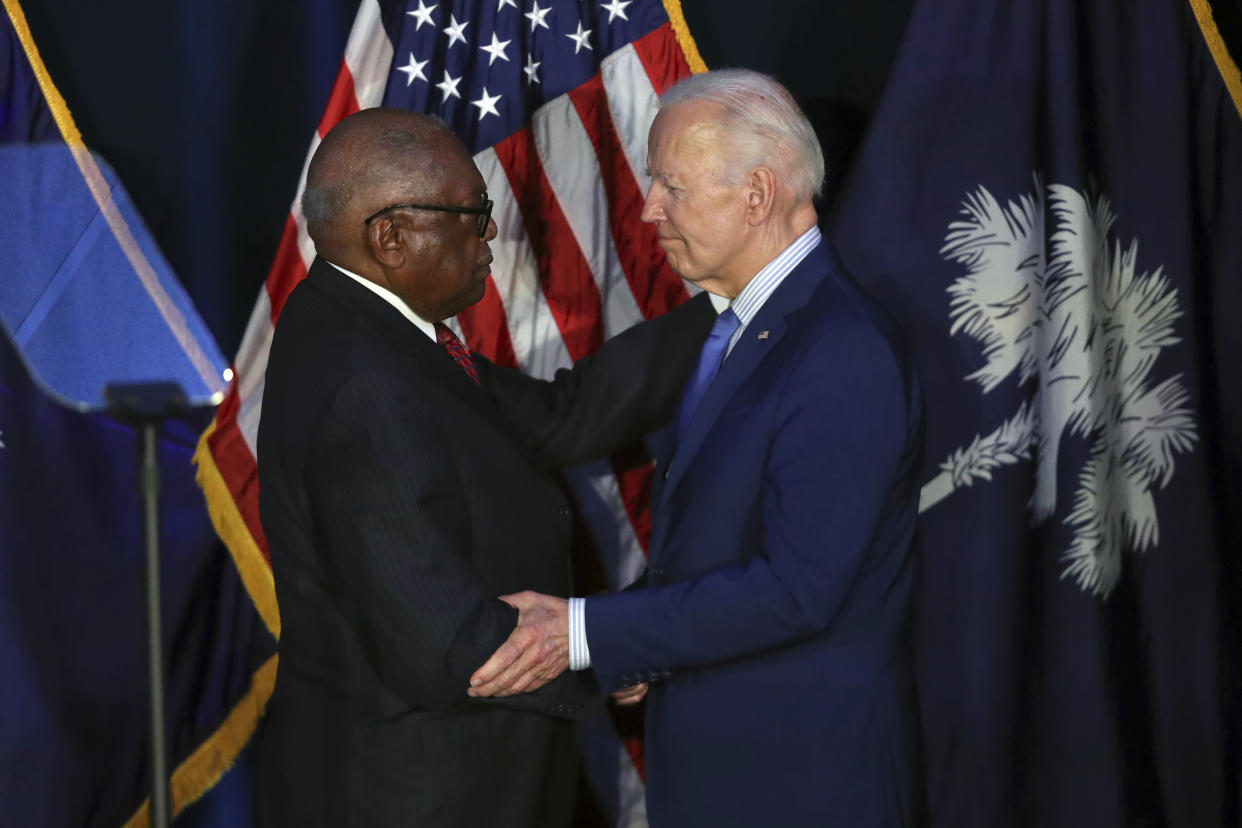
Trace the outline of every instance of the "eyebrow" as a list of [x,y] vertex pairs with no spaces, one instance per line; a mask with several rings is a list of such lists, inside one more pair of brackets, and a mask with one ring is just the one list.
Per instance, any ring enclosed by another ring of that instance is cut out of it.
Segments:
[[645,169],[645,171],[648,177],[658,181],[666,187],[676,186],[671,182],[669,174],[657,171],[652,171],[649,167]]

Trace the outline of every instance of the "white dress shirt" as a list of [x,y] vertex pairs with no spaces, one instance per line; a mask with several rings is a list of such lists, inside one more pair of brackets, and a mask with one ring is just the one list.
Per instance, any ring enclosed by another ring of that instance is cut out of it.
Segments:
[[368,289],[394,307],[406,318],[433,341],[438,341],[434,323],[423,319],[412,311],[402,299],[390,290],[331,262],[328,262],[331,266]]

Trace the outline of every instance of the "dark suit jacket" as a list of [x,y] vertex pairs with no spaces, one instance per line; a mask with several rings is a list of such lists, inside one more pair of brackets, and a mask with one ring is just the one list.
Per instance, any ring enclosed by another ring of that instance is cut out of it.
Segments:
[[661,454],[653,500],[653,531],[646,588],[586,600],[585,623],[592,662],[605,687],[652,679],[647,701],[646,757],[648,814],[652,826],[905,826],[915,820],[917,744],[912,692],[902,634],[911,580],[910,549],[917,507],[923,402],[912,366],[889,319],[844,275],[825,241],[792,271],[749,324],[689,422],[684,441]]
[[566,461],[598,456],[668,417],[712,315],[706,307],[689,307],[639,329],[552,383],[539,383],[480,361],[481,374],[523,396],[542,423],[541,456],[516,441],[486,394],[432,341],[383,300],[320,260],[305,279],[292,293],[278,320],[268,365],[258,444],[261,518],[269,545],[282,623],[278,679],[260,742],[255,805],[259,825],[555,826],[568,824],[572,811],[576,761],[571,718],[585,699],[578,677],[569,673],[535,694],[487,702],[467,700],[467,678],[513,630],[517,613],[494,596],[525,589],[565,596],[570,591],[570,505],[546,470],[548,456]]

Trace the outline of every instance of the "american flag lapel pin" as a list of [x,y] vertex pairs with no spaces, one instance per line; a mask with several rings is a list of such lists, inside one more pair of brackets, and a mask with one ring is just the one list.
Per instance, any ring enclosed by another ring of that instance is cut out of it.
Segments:
[[765,329],[758,334],[757,339],[760,340],[766,340],[769,336],[771,330]]

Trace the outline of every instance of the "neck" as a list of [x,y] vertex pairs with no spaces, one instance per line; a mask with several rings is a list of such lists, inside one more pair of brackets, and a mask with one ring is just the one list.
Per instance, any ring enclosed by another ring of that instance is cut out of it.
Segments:
[[731,269],[735,275],[731,278],[723,277],[719,280],[720,294],[731,300],[735,298],[763,268],[817,223],[817,214],[813,204],[808,202],[780,216],[775,216],[760,228],[755,243],[744,256],[739,258]]

